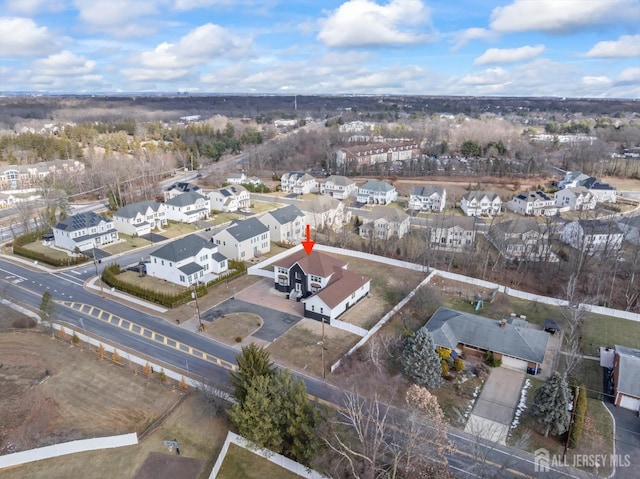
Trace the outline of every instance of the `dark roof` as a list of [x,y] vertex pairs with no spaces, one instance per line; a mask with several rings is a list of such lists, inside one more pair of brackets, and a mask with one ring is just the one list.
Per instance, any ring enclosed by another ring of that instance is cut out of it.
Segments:
[[296,262],[306,274],[320,276],[325,278],[332,274],[335,267],[342,269],[348,264],[340,259],[318,251],[314,251],[308,256],[303,248],[273,263],[274,267],[280,267],[290,269]]
[[463,195],[462,198],[468,201],[475,199],[479,201],[485,196],[491,201],[492,201],[500,196],[494,192],[479,190],[471,191]]
[[387,192],[393,190],[394,186],[390,184],[383,181],[373,180],[369,180],[363,184],[359,189],[364,189],[373,191],[382,192]]
[[544,358],[549,336],[546,332],[538,330],[520,327],[507,323],[502,328],[499,321],[480,316],[440,307],[424,327],[431,333],[436,345],[451,349],[455,349],[458,343],[496,352],[531,362],[542,363]]
[[553,199],[542,191],[538,190],[534,191],[530,191],[522,193],[517,195],[516,198],[527,201],[534,201],[538,199],[545,201],[550,201]]
[[415,186],[413,189],[412,195],[423,197],[428,197],[435,193],[439,194],[441,197],[444,193],[444,188],[440,187],[432,186]]
[[466,231],[472,231],[476,229],[476,224],[483,224],[483,222],[476,217],[464,216],[459,216],[443,215],[434,218],[429,225],[433,228],[440,229],[438,228],[448,229],[457,226]]
[[619,355],[618,372],[618,382],[616,386],[617,391],[622,393],[640,398],[640,350],[633,348],[617,345],[615,345],[615,352]]
[[235,220],[225,231],[229,233],[236,240],[241,242],[261,234],[269,231],[269,228],[263,224],[255,217],[251,217],[241,221]]
[[219,263],[227,259],[224,255],[218,252],[217,252],[212,255],[212,259]]
[[209,249],[216,249],[215,245],[195,234],[190,235],[171,242],[161,247],[152,253],[150,255],[156,257],[170,261],[177,262],[194,256],[204,248]]
[[78,231],[83,229],[97,226],[103,222],[110,222],[110,220],[93,212],[86,212],[70,216],[59,222],[54,228],[60,230],[72,232],[73,231]]
[[289,223],[293,221],[299,217],[303,217],[306,215],[295,205],[292,204],[282,208],[265,213],[270,215],[281,225]]
[[154,212],[158,211],[159,206],[160,208],[160,203],[152,201],[147,200],[139,202],[126,205],[118,210],[114,215],[119,217],[126,218],[133,218],[139,213],[144,214],[148,208],[151,208]]
[[192,262],[178,268],[180,271],[188,275],[191,275],[200,271],[204,269],[203,267],[198,264],[194,262]]
[[546,223],[533,218],[519,218],[500,222],[492,224],[491,229],[501,232],[503,234],[521,234],[530,231],[535,231],[544,234],[547,232],[548,228]]
[[557,331],[561,329],[559,325],[556,321],[552,319],[546,318],[544,321],[543,329],[546,330],[548,329]]
[[169,188],[168,186],[167,191],[175,190],[179,190],[183,193],[190,192],[194,192],[200,190],[200,187],[192,183],[184,182],[176,182],[178,183],[173,183]]
[[588,235],[599,234],[605,234],[610,235],[623,234],[620,228],[616,222],[596,219],[592,220],[577,220],[582,228],[583,232]]
[[608,184],[602,182],[596,178],[590,177],[587,179],[579,182],[579,185],[584,187],[588,189],[611,190],[615,190],[615,188]]
[[166,201],[167,206],[168,205],[182,207],[182,206],[193,205],[198,199],[202,199],[206,200],[207,198],[202,195],[198,193],[192,192],[187,192],[176,196]]

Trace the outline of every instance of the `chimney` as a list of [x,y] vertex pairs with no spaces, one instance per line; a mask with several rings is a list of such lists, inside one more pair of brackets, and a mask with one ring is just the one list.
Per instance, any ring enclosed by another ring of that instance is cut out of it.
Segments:
[[504,319],[503,318],[500,322],[500,327],[501,329],[505,329],[506,327],[507,321]]

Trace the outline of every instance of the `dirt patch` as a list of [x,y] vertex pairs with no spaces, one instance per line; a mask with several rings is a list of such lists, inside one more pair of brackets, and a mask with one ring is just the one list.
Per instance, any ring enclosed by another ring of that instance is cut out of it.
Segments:
[[101,361],[93,353],[78,347],[69,347],[68,343],[53,339],[47,335],[35,333],[0,334],[0,415],[3,419],[0,431],[0,453],[9,453],[76,439],[143,431],[176,401],[176,396],[163,385],[141,378],[135,378],[128,370],[105,361]]
[[[261,318],[258,315],[250,313],[231,313],[220,317],[207,327],[205,334],[210,337],[229,345],[235,345],[243,340],[261,327],[263,323]],[[240,337],[240,341],[236,340]]]
[[197,478],[204,462],[205,461],[201,460],[163,453],[151,452],[147,458],[135,475],[132,479],[162,479],[185,478],[183,479]]

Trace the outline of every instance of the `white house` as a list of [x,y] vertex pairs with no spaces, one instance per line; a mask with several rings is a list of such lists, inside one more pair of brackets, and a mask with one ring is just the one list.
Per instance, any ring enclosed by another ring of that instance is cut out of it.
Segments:
[[269,228],[271,240],[286,243],[295,243],[303,239],[305,234],[305,214],[295,205],[289,205],[266,213],[259,218],[260,222]]
[[561,229],[559,234],[560,240],[576,249],[590,253],[618,251],[621,247],[624,235],[618,224],[613,221],[596,220],[578,220],[568,223]]
[[589,210],[594,209],[596,205],[596,197],[586,188],[581,186],[579,187],[568,187],[558,191],[555,194],[555,204],[560,208],[568,208],[572,211]]
[[565,188],[571,188],[575,187],[580,186],[582,182],[590,178],[589,176],[579,171],[573,171],[575,172],[567,171],[565,175],[564,179],[558,182],[558,188],[562,189]]
[[143,236],[151,233],[152,230],[159,229],[167,224],[166,209],[165,204],[151,201],[144,201],[130,204],[128,204],[114,213],[113,218],[114,224],[119,233],[126,234],[132,236]]
[[441,212],[444,210],[446,202],[446,191],[443,187],[427,186],[415,186],[409,198],[408,207],[415,211],[432,211]]
[[515,259],[529,261],[557,261],[557,257],[551,252],[550,245],[550,233],[548,225],[542,222],[538,222],[535,218],[522,218],[524,219],[510,220],[494,224],[490,227],[487,237],[503,256],[509,259]]
[[369,239],[380,239],[385,240],[395,236],[401,238],[410,231],[410,217],[405,213],[397,208],[380,206],[373,209],[369,218],[376,218],[367,220],[360,226],[359,233],[362,238]]
[[356,183],[344,176],[336,175],[331,175],[324,182],[320,184],[320,193],[323,195],[328,195],[339,200],[343,200],[357,195],[358,189]]
[[606,202],[617,203],[617,190],[612,186],[608,184],[603,183],[599,180],[595,178],[590,178],[580,183],[582,186],[589,190],[589,192],[595,196],[597,202]]
[[228,173],[226,178],[226,182],[230,184],[241,184],[245,182],[246,182],[247,178],[245,174],[241,172],[242,173]]
[[329,255],[315,250],[308,256],[304,250],[300,250],[279,260],[274,263],[274,281],[276,290],[287,293],[290,297],[303,298],[305,317],[328,323],[336,319],[348,309],[352,307],[368,294],[370,289],[370,278],[348,270],[346,263]]
[[165,202],[166,208],[166,215],[168,220],[184,223],[193,223],[200,220],[205,219],[209,216],[211,208],[209,198],[198,193],[192,192],[187,192],[175,196],[169,199]]
[[113,221],[107,218],[92,212],[88,212],[70,216],[61,221],[52,228],[55,246],[61,248],[68,250],[73,251],[77,248],[81,251],[85,251],[100,247],[114,242],[119,240],[118,232],[115,228]]
[[318,184],[315,178],[307,173],[299,172],[290,172],[282,174],[281,178],[281,187],[282,191],[295,193],[296,194],[305,194],[317,191]]
[[200,187],[192,183],[184,182],[175,182],[164,191],[164,197],[165,201],[184,193],[202,193]]
[[475,217],[443,216],[437,218],[431,222],[429,232],[429,240],[433,248],[445,250],[458,251],[465,249],[474,249],[477,227]]
[[305,215],[305,224],[309,224],[314,230],[326,227],[330,228],[335,231],[339,231],[347,224],[351,221],[352,214],[345,204],[334,197],[326,196],[317,196],[311,200],[298,203],[300,209]]
[[640,215],[636,215],[630,216],[619,217],[618,221],[618,225],[623,232],[625,236],[625,240],[631,243],[636,245],[640,245]]
[[467,216],[494,216],[500,214],[502,211],[502,201],[499,195],[493,192],[485,191],[471,191],[462,196],[460,207]]
[[553,197],[548,195],[542,191],[538,190],[534,191],[529,191],[518,194],[512,200],[507,203],[507,208],[516,213],[523,215],[532,215],[537,216],[541,215],[546,216],[555,216],[558,212],[558,208]]
[[240,185],[232,185],[208,192],[206,194],[210,202],[210,207],[212,210],[224,212],[234,212],[240,210],[248,209],[250,206],[250,194],[247,189]]
[[370,180],[359,187],[357,197],[357,203],[374,204],[386,205],[397,200],[397,192],[394,186],[383,181]]
[[228,269],[227,257],[218,252],[217,246],[197,235],[193,234],[166,244],[153,252],[149,256],[150,261],[146,263],[146,271],[147,275],[165,280],[183,286],[188,287],[198,282],[206,283],[213,280]]
[[254,257],[258,257],[270,251],[270,229],[256,218],[252,217],[241,221],[236,220],[229,227],[213,236],[212,241],[219,247],[219,251],[225,256],[230,259],[246,261]]

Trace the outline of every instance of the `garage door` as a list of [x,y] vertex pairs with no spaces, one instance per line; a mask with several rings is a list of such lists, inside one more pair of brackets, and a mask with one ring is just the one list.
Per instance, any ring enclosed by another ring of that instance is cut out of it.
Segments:
[[623,395],[622,394],[620,403],[620,407],[627,409],[633,410],[634,411],[638,411],[640,408],[640,399],[635,398]]
[[503,355],[502,360],[502,366],[508,369],[512,369],[521,372],[526,372],[528,363],[525,361],[515,358]]

